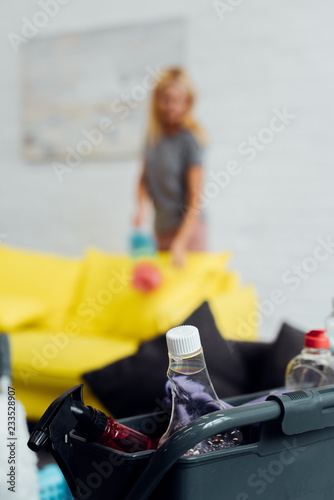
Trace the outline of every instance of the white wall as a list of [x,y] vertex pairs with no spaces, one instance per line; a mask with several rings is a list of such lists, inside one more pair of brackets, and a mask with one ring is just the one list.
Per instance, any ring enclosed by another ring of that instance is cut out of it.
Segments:
[[[40,36],[74,30],[182,15],[188,19],[188,65],[196,82],[200,97],[198,114],[212,138],[206,161],[208,171],[224,171],[229,160],[237,160],[241,171],[226,187],[207,186],[208,211],[210,219],[210,249],[234,249],[232,266],[240,272],[244,281],[257,285],[261,299],[267,299],[275,288],[279,288],[286,299],[264,323],[262,334],[266,338],[273,336],[280,322],[285,319],[305,329],[321,326],[334,292],[334,255],[322,253],[323,262],[304,262],[316,249],[318,238],[334,237],[333,157],[334,96],[332,91],[334,79],[334,37],[332,25],[334,3],[328,0],[319,3],[308,0],[261,0],[243,1],[220,19],[211,2],[198,0],[159,2],[151,0],[103,1],[69,0],[40,32]],[[20,104],[18,59],[7,38],[8,32],[21,33],[22,17],[31,19],[40,6],[33,0],[19,0],[2,7],[3,13],[0,20],[2,39],[1,51],[0,124],[1,142],[0,237],[6,244],[66,254],[81,254],[87,246],[94,245],[109,251],[124,251],[133,204],[133,191],[138,162],[82,165],[59,184],[50,165],[27,165],[20,158]],[[274,115],[273,109],[281,110],[285,107],[295,118],[249,161],[250,155],[237,151],[241,143],[267,126]],[[298,264],[311,266],[299,283],[282,282],[282,274]],[[239,2],[226,0],[225,5]]]

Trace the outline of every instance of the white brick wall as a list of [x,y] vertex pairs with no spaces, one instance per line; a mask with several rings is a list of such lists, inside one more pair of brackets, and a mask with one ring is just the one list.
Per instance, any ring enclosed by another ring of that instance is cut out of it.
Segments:
[[[334,256],[330,256],[302,281],[297,291],[282,281],[282,274],[312,254],[318,237],[334,236],[333,158],[334,100],[333,90],[334,66],[333,2],[326,0],[320,3],[308,0],[261,0],[243,1],[221,21],[210,2],[197,0],[160,2],[149,0],[109,1],[70,0],[39,34],[58,33],[79,29],[182,15],[189,20],[187,37],[189,67],[195,79],[200,96],[198,115],[209,131],[211,145],[207,155],[207,169],[214,171],[225,169],[228,160],[238,160],[242,171],[207,204],[210,221],[210,248],[234,250],[232,266],[240,271],[244,281],[257,285],[261,299],[266,299],[274,288],[281,289],[287,300],[263,323],[263,338],[272,338],[281,320],[287,320],[303,328],[321,327],[334,291]],[[23,15],[29,19],[40,9],[38,1],[18,0],[13,4],[8,3],[0,20],[2,37],[0,98],[1,106],[0,130],[2,141],[0,200],[0,234],[7,234],[5,243],[67,254],[79,254],[90,244],[112,251],[124,251],[133,203],[132,197],[138,162],[111,164],[86,164],[67,177],[63,184],[59,185],[50,166],[24,164],[20,158],[18,59],[7,39],[8,31],[20,32]],[[275,108],[280,110],[285,106],[296,118],[248,163],[246,155],[238,153],[240,143],[267,126]]]

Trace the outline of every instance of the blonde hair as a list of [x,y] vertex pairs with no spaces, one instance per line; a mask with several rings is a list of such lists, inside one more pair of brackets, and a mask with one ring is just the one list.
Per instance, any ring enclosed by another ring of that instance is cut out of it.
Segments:
[[207,136],[202,128],[195,119],[192,113],[192,109],[196,99],[195,92],[189,77],[183,69],[178,67],[171,67],[163,72],[159,77],[157,82],[152,92],[150,113],[148,122],[147,141],[150,143],[157,143],[163,134],[163,128],[158,114],[157,103],[158,95],[164,88],[173,83],[180,83],[186,89],[188,94],[189,104],[187,111],[183,116],[180,124],[182,128],[186,129],[191,131],[203,146],[207,143]]

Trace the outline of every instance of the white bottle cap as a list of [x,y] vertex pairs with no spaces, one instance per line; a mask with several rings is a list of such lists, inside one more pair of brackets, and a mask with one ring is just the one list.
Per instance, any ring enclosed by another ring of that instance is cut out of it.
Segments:
[[199,332],[197,327],[189,325],[183,325],[171,329],[167,332],[166,337],[167,344],[168,350],[171,355],[178,356],[190,355],[201,349],[201,342]]

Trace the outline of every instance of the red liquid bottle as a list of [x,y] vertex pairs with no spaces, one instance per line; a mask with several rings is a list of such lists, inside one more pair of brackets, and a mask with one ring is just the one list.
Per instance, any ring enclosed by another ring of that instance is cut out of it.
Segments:
[[71,407],[72,412],[78,420],[75,430],[89,441],[94,442],[121,451],[128,453],[133,453],[157,448],[158,443],[158,439],[153,439],[141,433],[119,423],[108,417],[103,413],[89,406],[85,406],[84,404],[75,402]]
[[107,425],[103,433],[95,442],[124,452],[130,453],[152,449],[156,449],[157,445],[156,441],[143,434],[121,424],[120,424],[109,417]]

